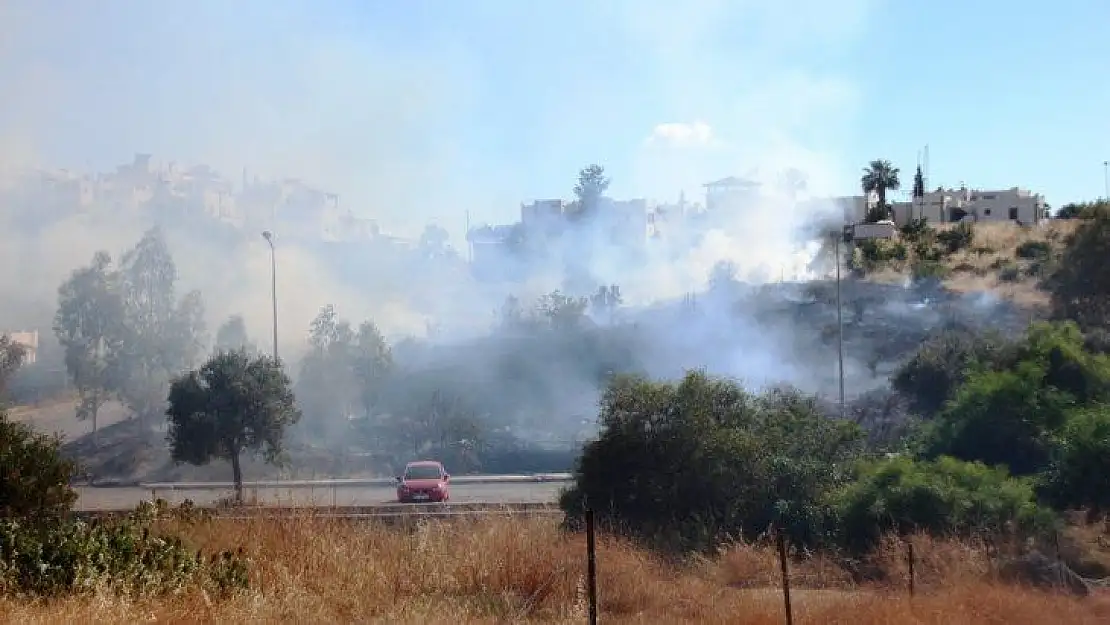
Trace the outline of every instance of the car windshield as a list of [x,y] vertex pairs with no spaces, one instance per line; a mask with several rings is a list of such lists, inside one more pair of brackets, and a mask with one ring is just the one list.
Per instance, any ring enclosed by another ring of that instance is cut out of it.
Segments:
[[414,465],[406,468],[404,479],[409,480],[418,479],[438,479],[442,476],[439,467],[432,465]]

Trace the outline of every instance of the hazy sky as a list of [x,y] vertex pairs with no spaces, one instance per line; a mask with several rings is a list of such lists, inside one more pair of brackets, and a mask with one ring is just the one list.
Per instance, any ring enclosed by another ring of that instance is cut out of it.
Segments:
[[511,221],[524,198],[567,196],[579,166],[602,162],[614,178],[612,195],[669,198],[713,178],[764,168],[798,167],[812,174],[819,190],[854,192],[862,165],[872,158],[889,158],[901,167],[908,187],[919,147],[930,144],[932,185],[1025,186],[1044,193],[1053,206],[1103,193],[1103,161],[1110,158],[1110,49],[1104,43],[1110,2],[1062,0],[1046,5],[981,0],[973,3],[864,0],[663,0],[265,1],[194,0],[187,2],[0,0],[0,164],[41,163],[104,170],[140,151],[188,163],[206,162],[236,177],[246,165],[251,172],[300,176],[340,192],[342,203],[396,231],[415,231],[432,218],[459,232],[466,208],[477,221]]

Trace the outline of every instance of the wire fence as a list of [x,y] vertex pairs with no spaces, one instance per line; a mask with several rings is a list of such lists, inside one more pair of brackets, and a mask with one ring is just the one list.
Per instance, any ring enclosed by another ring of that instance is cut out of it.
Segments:
[[[872,588],[904,593],[912,598],[922,592],[978,580],[1002,581],[1085,597],[1096,588],[1110,586],[1110,579],[1085,578],[1070,568],[1069,561],[1076,559],[1075,544],[1063,549],[1059,531],[1037,544],[1015,535],[1004,535],[965,541],[940,539],[924,535],[885,538],[866,561],[841,559],[791,548],[785,533],[777,532],[760,544],[739,544],[720,553],[720,564],[728,570],[729,585],[738,588],[781,588],[784,623],[793,625],[795,613],[792,589],[820,590]],[[596,624],[598,605],[597,577],[604,576],[605,562],[598,559],[594,512],[586,509],[584,517],[586,537],[586,560],[590,624]]]

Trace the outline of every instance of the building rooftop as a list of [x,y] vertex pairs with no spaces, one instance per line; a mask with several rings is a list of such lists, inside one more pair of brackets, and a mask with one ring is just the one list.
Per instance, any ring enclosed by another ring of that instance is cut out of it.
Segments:
[[726,187],[749,188],[759,186],[759,183],[734,176],[731,176],[715,181],[703,184],[702,186],[708,188],[722,188]]

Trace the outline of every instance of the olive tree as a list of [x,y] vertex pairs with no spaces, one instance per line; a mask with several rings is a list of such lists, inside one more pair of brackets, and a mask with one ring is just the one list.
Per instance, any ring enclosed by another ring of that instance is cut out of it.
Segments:
[[216,458],[231,462],[237,500],[242,501],[242,480],[241,457],[244,452],[261,453],[269,463],[276,464],[281,455],[285,430],[300,419],[300,411],[296,408],[290,380],[277,360],[267,355],[249,355],[245,350],[220,352],[210,358],[204,365],[173,380],[170,387],[167,413],[170,423],[168,436],[173,460],[201,466]]

